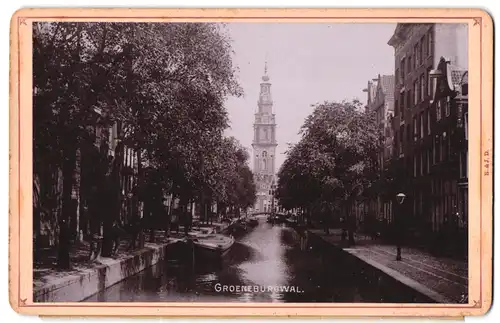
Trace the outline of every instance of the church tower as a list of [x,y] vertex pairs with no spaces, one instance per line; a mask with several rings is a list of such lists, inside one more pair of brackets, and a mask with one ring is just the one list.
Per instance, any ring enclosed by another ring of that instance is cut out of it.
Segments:
[[275,116],[272,111],[273,103],[271,93],[271,85],[270,80],[267,74],[267,62],[266,62],[264,74],[260,87],[260,91],[258,103],[258,109],[255,114],[254,129],[254,137],[252,145],[253,149],[253,166],[254,177],[257,188],[257,200],[253,211],[260,212],[267,212],[271,211],[272,197],[270,193],[271,187],[275,177],[275,154],[277,146],[275,128],[276,130]]

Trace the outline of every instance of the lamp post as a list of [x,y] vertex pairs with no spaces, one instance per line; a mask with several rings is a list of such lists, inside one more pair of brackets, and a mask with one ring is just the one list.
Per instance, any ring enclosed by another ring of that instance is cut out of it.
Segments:
[[401,246],[402,234],[401,229],[402,229],[401,225],[402,209],[402,204],[403,204],[406,197],[407,196],[403,193],[399,193],[398,195],[397,193],[397,202],[398,202],[400,206],[398,214],[398,223],[399,223],[398,227],[398,231],[397,236],[398,234],[397,243],[397,253],[396,260],[399,261],[402,259],[401,256]]

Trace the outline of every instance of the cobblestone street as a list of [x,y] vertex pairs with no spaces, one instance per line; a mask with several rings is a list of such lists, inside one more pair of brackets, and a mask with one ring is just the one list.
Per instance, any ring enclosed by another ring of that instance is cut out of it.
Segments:
[[341,238],[341,230],[330,230],[330,234],[326,235],[323,230],[313,229],[310,232],[354,255],[373,265],[404,283],[415,287],[445,303],[467,303],[468,287],[468,266],[467,262],[434,256],[426,252],[412,248],[402,248],[402,261],[396,261],[396,245],[384,244],[372,239],[366,235],[356,234],[356,246],[348,248],[344,247]]

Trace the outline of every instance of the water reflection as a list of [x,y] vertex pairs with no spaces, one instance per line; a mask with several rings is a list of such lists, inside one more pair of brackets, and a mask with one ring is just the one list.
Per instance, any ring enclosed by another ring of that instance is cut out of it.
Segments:
[[101,301],[116,302],[238,302],[418,302],[414,295],[403,295],[385,286],[380,277],[365,274],[362,268],[353,268],[325,251],[309,245],[302,249],[299,236],[293,229],[261,222],[256,228],[241,238],[233,247],[223,263],[197,264],[194,268],[172,260],[160,263],[85,300],[91,302]]

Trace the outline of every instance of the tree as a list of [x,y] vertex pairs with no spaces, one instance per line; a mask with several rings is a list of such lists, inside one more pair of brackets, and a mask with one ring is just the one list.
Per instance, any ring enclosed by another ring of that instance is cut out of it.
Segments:
[[321,215],[326,231],[328,231],[328,223],[331,219],[331,213],[336,209],[341,209],[345,219],[350,223],[349,230],[350,240],[353,244],[354,221],[349,210],[350,205],[377,179],[377,154],[381,140],[381,132],[376,124],[374,115],[363,110],[360,103],[356,101],[350,102],[343,101],[339,103],[331,102],[315,105],[313,113],[307,117],[301,129],[302,139],[287,154],[287,158],[279,172],[278,195],[285,207],[300,207],[308,210],[309,217],[313,213]]
[[224,209],[231,205],[238,213],[240,209],[246,209],[255,203],[256,197],[256,187],[254,182],[253,175],[248,165],[249,154],[233,136],[228,138],[224,138],[216,155],[216,163],[217,167],[214,168],[215,177],[213,195],[218,205],[218,210]]
[[[34,168],[37,173],[46,172],[44,165],[61,168],[63,177],[62,210],[60,218],[59,259],[61,268],[69,268],[69,244],[67,223],[71,212],[71,196],[74,184],[74,175],[78,149],[90,151],[96,139],[93,134],[97,125],[106,128],[117,122],[120,126],[120,139],[125,146],[134,148],[138,157],[139,183],[146,182],[142,165],[144,158],[168,178],[164,188],[186,201],[195,197],[199,188],[212,184],[213,176],[207,172],[203,160],[207,148],[216,145],[228,123],[223,103],[228,95],[241,95],[231,57],[231,45],[223,24],[203,23],[44,23],[33,24],[34,88]],[[92,216],[94,220],[104,221],[104,239],[109,240],[110,224],[119,218],[118,206],[100,217]],[[119,170],[115,170],[112,177],[112,186],[120,186]],[[121,154],[115,154],[114,165],[120,165]],[[101,158],[107,159],[107,149],[102,149]],[[104,172],[105,167],[96,166],[95,171]],[[100,230],[100,224],[93,224],[94,230]],[[113,198],[120,200],[120,193]],[[111,251],[107,247],[103,255]]]

